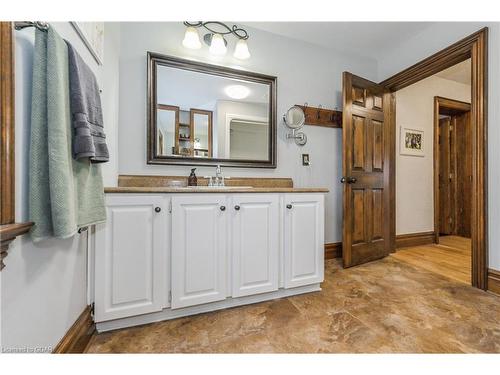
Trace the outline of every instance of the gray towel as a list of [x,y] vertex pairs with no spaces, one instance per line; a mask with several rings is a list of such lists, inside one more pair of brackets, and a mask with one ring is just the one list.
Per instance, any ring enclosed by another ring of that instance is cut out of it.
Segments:
[[68,49],[66,43],[51,27],[47,32],[36,30],[34,51],[31,126],[29,177],[29,219],[35,223],[31,231],[33,242],[49,237],[67,238],[75,234],[78,228],[105,221],[106,216],[103,185],[100,165],[91,163],[89,159],[73,160],[71,149],[71,118],[69,98]]
[[68,47],[69,61],[69,70],[70,92],[71,107],[73,130],[73,156],[75,159],[86,158],[90,158],[91,162],[96,163],[105,162],[109,161],[109,155],[104,132],[102,111],[99,88],[94,74],[70,43],[66,42]]

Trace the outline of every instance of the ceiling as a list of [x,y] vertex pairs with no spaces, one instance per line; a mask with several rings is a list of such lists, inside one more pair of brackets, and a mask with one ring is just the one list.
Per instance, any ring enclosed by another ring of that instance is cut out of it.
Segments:
[[471,61],[472,60],[468,59],[445,70],[435,75],[441,78],[450,80],[464,84],[471,85]]
[[396,47],[433,24],[432,22],[246,22],[245,24],[251,27],[287,37],[358,56],[371,57],[377,59],[385,52]]

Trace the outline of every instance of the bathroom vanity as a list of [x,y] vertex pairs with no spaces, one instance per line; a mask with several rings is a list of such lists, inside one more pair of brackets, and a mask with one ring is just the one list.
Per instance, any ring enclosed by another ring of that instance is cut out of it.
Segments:
[[199,187],[194,188],[144,187],[119,187],[106,189],[107,222],[95,228],[95,318],[98,332],[185,316],[319,290],[324,274],[324,195],[327,189],[233,187]]

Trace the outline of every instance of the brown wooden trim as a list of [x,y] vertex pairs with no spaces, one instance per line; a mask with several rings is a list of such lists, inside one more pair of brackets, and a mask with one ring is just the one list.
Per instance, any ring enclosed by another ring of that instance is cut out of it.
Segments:
[[190,111],[190,131],[191,131],[190,135],[192,140],[193,146],[193,156],[194,154],[194,144],[196,136],[194,118],[194,114],[208,115],[208,157],[212,157],[213,141],[213,111],[191,108]]
[[33,224],[31,221],[26,223],[16,223],[0,225],[0,272],[5,266],[3,259],[7,256],[7,252],[10,244],[16,237],[29,232],[29,231]]
[[334,128],[342,128],[342,111],[326,109],[317,107],[313,107],[301,105],[295,105],[300,108],[304,111],[305,117],[305,125],[325,127]]
[[487,290],[496,294],[500,295],[500,271],[492,269],[488,269],[488,273]]
[[439,149],[439,126],[440,116],[443,112],[444,109],[447,114],[455,114],[461,112],[469,112],[471,109],[471,104],[452,99],[436,96],[434,98],[433,148],[433,179],[434,215],[434,229],[435,243],[439,243],[440,223],[440,205],[439,182],[439,177],[440,169],[439,158],[440,154]]
[[487,74],[488,70],[488,28],[483,28],[477,32],[385,80],[380,83],[393,91],[399,90],[437,73],[460,62],[471,59],[472,80],[471,121],[473,132],[472,139],[473,159],[472,166],[473,176],[472,187],[473,193],[471,216],[472,226],[471,230],[472,244],[472,285],[484,290],[487,286],[487,251],[488,247],[487,236],[487,106],[488,98],[487,94],[488,80]]
[[53,353],[59,354],[72,353],[84,353],[85,350],[91,338],[95,331],[95,324],[92,318],[92,307],[88,305],[54,349]]
[[[203,63],[160,54],[151,52],[147,52],[147,125],[148,129],[147,134],[147,164],[174,165],[197,166],[214,166],[218,165],[230,167],[261,168],[277,168],[277,77],[258,73],[234,69],[222,66]],[[238,160],[214,158],[207,159],[192,157],[164,156],[160,156],[155,153],[156,103],[157,105],[156,88],[156,74],[157,66],[165,66],[192,71],[215,75],[223,77],[238,79],[256,83],[265,84],[269,86],[269,96],[270,100],[269,115],[270,126],[269,137],[268,160]]]
[[325,243],[324,247],[325,249],[325,259],[329,259],[340,258],[342,257],[342,242],[336,242],[334,243]]
[[14,71],[14,47],[12,22],[0,22],[0,73],[1,77],[0,84],[0,107],[1,129],[0,160],[1,160],[0,171],[0,224],[9,224],[15,222],[15,127],[14,88],[15,82]]
[[419,62],[381,82],[381,84],[387,87],[392,91],[396,91],[420,81],[442,71],[471,57],[472,53],[472,46],[477,43],[481,43],[487,35],[488,28],[486,27],[473,34],[472,34],[448,47]]
[[401,234],[396,236],[396,247],[397,249],[405,247],[417,246],[435,243],[434,231],[427,231],[429,232],[424,232],[405,234]]

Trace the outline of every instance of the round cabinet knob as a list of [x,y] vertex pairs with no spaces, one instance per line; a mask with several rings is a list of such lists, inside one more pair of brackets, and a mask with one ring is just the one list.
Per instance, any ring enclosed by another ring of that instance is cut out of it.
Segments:
[[235,210],[239,211],[240,210],[240,206],[238,205],[237,205],[233,208],[235,208]]
[[159,213],[160,211],[161,213],[161,208],[159,207],[155,207],[155,212]]
[[292,205],[291,204],[287,204],[286,207],[288,209],[292,209]]
[[220,210],[223,211],[225,211],[226,207],[224,206],[220,206]]

